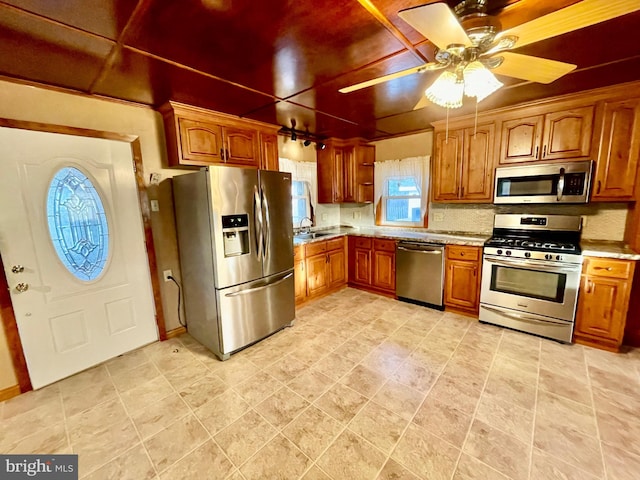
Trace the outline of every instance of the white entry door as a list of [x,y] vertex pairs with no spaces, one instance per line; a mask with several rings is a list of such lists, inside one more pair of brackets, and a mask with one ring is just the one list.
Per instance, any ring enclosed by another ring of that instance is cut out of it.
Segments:
[[33,388],[39,388],[123,353],[152,342],[158,339],[152,290],[130,144],[126,142],[0,127],[0,249],[22,344]]

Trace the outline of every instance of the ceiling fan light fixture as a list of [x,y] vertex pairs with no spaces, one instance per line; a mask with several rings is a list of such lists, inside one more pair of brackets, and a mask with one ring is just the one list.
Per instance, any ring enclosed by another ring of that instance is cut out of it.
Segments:
[[463,72],[464,82],[464,95],[472,97],[476,97],[478,103],[504,85],[479,61],[474,61],[467,65]]
[[425,92],[427,99],[440,106],[447,108],[458,108],[462,107],[462,103],[464,88],[464,80],[454,72],[445,70]]

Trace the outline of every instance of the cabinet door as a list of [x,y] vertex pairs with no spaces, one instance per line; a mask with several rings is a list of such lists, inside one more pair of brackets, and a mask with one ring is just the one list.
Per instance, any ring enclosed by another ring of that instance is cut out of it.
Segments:
[[578,307],[575,330],[575,336],[584,335],[619,346],[622,342],[629,298],[630,284],[629,280],[583,275]]
[[544,135],[542,145],[541,160],[589,158],[591,149],[594,107],[588,106],[564,111],[550,113],[545,115]]
[[354,248],[354,271],[353,282],[364,285],[371,285],[372,281],[371,256],[371,249]]
[[305,260],[299,260],[294,262],[294,274],[295,296],[295,300],[297,304],[304,301],[307,295],[306,293],[307,287],[306,275]]
[[224,127],[225,143],[225,163],[259,167],[259,150],[258,145],[257,132],[253,130],[242,129],[233,127]]
[[343,163],[343,191],[342,202],[357,202],[357,166],[354,147],[350,146],[342,147]]
[[459,199],[459,187],[461,179],[460,172],[464,134],[463,130],[449,131],[447,139],[446,132],[438,132],[436,135],[435,159],[433,163],[433,201],[445,201]]
[[222,163],[224,159],[223,155],[222,128],[215,124],[178,117],[179,138],[181,154],[179,159],[180,163],[188,163],[204,165],[212,163]]
[[328,285],[331,288],[337,287],[343,285],[346,281],[345,252],[343,248],[342,250],[336,250],[328,252],[328,263],[327,267]]
[[323,253],[306,258],[307,282],[307,294],[310,296],[324,292],[328,287],[326,271],[327,258],[326,254]]
[[334,203],[340,203],[344,201],[345,183],[344,167],[345,163],[345,150],[341,147],[336,147],[333,151],[333,179],[332,177],[333,186],[332,191]]
[[602,121],[600,131],[600,140],[593,191],[592,200],[633,200],[640,150],[640,98],[622,101],[612,102],[604,102]]
[[476,128],[468,128],[464,130],[464,150],[462,160],[462,182],[460,195],[461,199],[491,202],[493,198],[494,154],[495,128],[493,124],[480,125]]
[[455,307],[460,307],[469,310],[477,310],[478,306],[479,264],[475,262],[452,260],[447,260],[447,266],[445,286],[445,304]]
[[260,133],[260,147],[261,151],[260,164],[261,169],[277,171],[279,170],[277,134]]
[[544,123],[544,119],[542,115],[523,118],[502,122],[501,135],[501,147],[500,164],[508,164],[533,161],[540,159],[540,147]]
[[373,253],[374,257],[373,261],[374,271],[372,284],[376,287],[387,290],[391,292],[395,292],[395,253],[375,250]]

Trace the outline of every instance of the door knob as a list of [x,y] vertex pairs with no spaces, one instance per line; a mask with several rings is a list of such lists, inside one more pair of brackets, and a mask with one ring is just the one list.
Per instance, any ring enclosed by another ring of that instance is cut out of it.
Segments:
[[11,269],[12,273],[14,273],[15,274],[24,272],[24,267],[21,265],[13,265]]
[[15,288],[19,293],[25,292],[29,289],[29,285],[26,283],[21,283],[23,282],[19,283],[18,283]]

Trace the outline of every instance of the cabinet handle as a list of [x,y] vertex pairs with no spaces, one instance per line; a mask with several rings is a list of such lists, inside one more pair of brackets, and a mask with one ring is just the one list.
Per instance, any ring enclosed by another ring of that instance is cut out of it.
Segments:
[[535,158],[538,158],[539,146],[536,146],[535,154]]
[[587,280],[586,283],[586,293],[591,293],[592,289],[592,282],[589,280]]
[[611,271],[614,269],[611,267],[600,267],[596,266],[595,268],[594,266],[594,270],[602,270]]
[[596,193],[599,194],[601,189],[601,181],[599,180],[598,179],[597,184]]
[[461,196],[464,197],[464,186],[462,186],[461,191]]
[[225,160],[225,154],[224,149],[221,148],[220,151],[220,156],[222,160]]
[[547,156],[546,155],[547,145],[544,145],[543,148],[543,158]]

